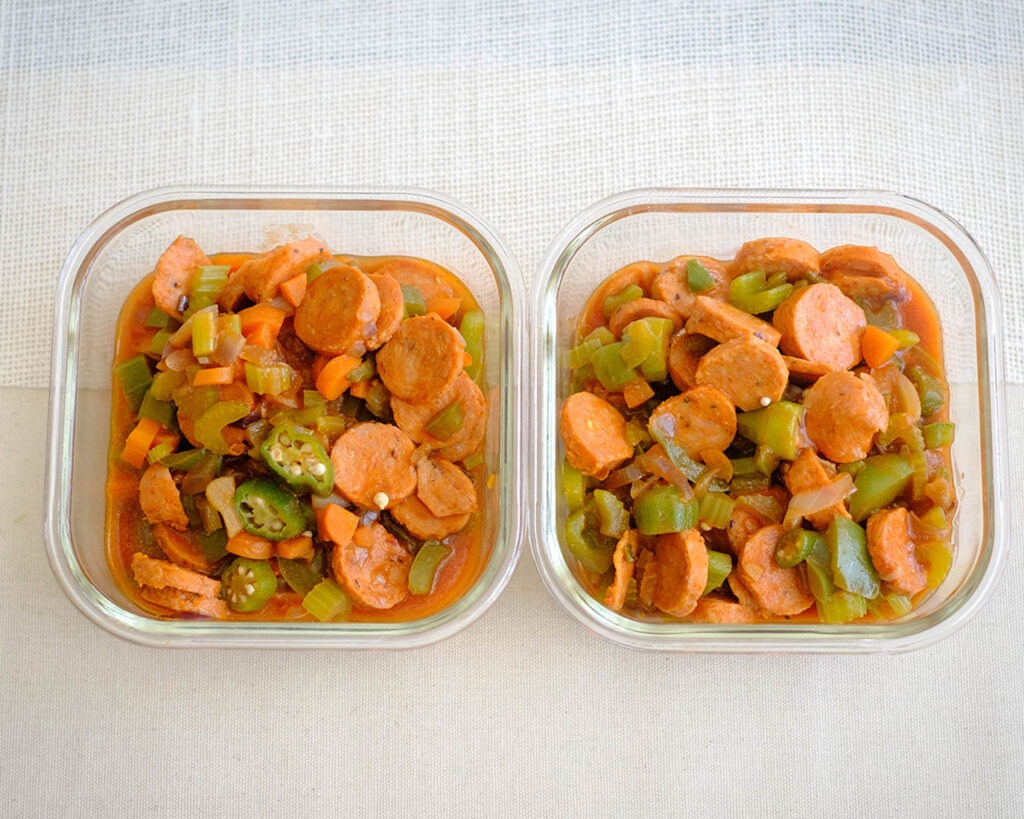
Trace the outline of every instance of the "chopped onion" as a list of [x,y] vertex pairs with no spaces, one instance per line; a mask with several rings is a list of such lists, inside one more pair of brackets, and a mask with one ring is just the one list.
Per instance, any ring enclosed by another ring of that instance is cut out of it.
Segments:
[[214,360],[221,366],[231,366],[235,364],[246,344],[246,339],[239,334],[233,333],[218,333],[217,347],[213,355]]
[[655,445],[641,455],[634,459],[634,463],[641,468],[677,487],[681,492],[683,499],[688,500],[693,497],[693,490],[688,478],[679,468],[674,465],[660,445]]
[[791,497],[783,522],[784,528],[789,529],[798,525],[803,518],[821,511],[845,500],[854,490],[853,478],[846,472],[838,474],[834,480],[825,486],[800,492]]
[[921,418],[921,405],[919,393],[908,377],[901,372],[895,376],[895,397],[901,406],[892,411],[902,410],[906,414],[909,421],[916,422]]
[[168,370],[178,372],[183,371],[189,366],[198,362],[190,349],[180,349],[168,354],[163,360]]
[[603,483],[603,488],[612,491],[641,478],[647,473],[634,463],[630,463],[625,466],[609,474],[608,478]]
[[707,467],[714,472],[714,476],[720,478],[724,481],[728,482],[732,480],[733,474],[733,465],[731,460],[722,451],[713,449],[705,449],[700,454],[702,460]]

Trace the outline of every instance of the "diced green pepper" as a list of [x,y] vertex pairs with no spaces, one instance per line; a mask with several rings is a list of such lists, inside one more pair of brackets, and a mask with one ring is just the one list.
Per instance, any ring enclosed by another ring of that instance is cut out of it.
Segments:
[[756,315],[772,311],[793,292],[793,286],[787,283],[769,287],[764,271],[751,271],[734,278],[730,284],[728,294],[728,301],[734,306],[749,313]]
[[366,358],[357,366],[346,374],[346,380],[353,383],[358,382],[367,381],[373,378],[376,374],[376,369],[372,358]]
[[574,512],[582,507],[585,503],[587,487],[586,478],[583,473],[573,467],[566,459],[562,465],[562,487],[565,494],[567,506],[570,512]]
[[817,532],[801,528],[794,528],[786,532],[778,542],[775,552],[775,561],[780,567],[790,568],[798,565],[806,559],[824,538]]
[[874,598],[879,594],[880,580],[870,558],[867,548],[867,539],[863,528],[848,518],[837,515],[832,519],[825,536],[831,556],[831,565],[834,582],[838,587],[866,598]]
[[[219,474],[222,462],[222,456],[205,449],[197,450],[202,455],[195,463],[188,467],[181,484],[181,492],[187,495],[192,495],[204,492],[210,481]],[[165,462],[174,456],[168,456]]]
[[613,493],[602,489],[595,489],[593,495],[595,508],[599,523],[598,528],[600,533],[607,537],[619,538],[629,527],[630,515],[622,501]]
[[631,446],[635,447],[639,445],[651,444],[652,440],[645,423],[638,418],[634,417],[629,419],[626,423],[625,430],[626,439]]
[[777,401],[764,408],[737,414],[737,429],[740,435],[757,444],[766,447],[779,458],[786,460],[794,460],[799,454],[803,440],[801,432],[804,412],[802,405],[787,401]]
[[955,431],[955,424],[951,422],[937,422],[929,424],[925,424],[922,429],[923,440],[926,448],[931,449],[935,449],[947,446],[953,443]]
[[729,554],[713,550],[708,550],[708,577],[702,596],[720,587],[732,570],[732,559]]
[[908,370],[907,375],[918,391],[921,404],[921,413],[923,418],[927,418],[938,412],[946,405],[946,391],[941,380],[927,371],[922,366],[913,366]]
[[149,352],[156,356],[162,356],[164,350],[172,335],[169,330],[161,330],[154,334],[149,346]]
[[150,371],[148,362],[144,356],[140,354],[115,365],[115,373],[121,387],[122,392],[132,412],[136,412],[152,382],[153,377]]
[[635,499],[633,509],[633,516],[638,530],[645,535],[656,535],[684,531],[692,528],[698,523],[699,505],[695,499],[685,500],[677,487],[670,485],[652,487]]
[[621,305],[643,297],[644,293],[641,287],[636,284],[631,284],[616,293],[606,297],[603,303],[603,311],[606,318],[611,316]]
[[572,369],[577,369],[591,363],[593,352],[602,347],[602,343],[597,339],[587,339],[571,349],[569,353],[569,364]]
[[155,305],[148,315],[144,323],[147,328],[161,330],[167,328],[171,320],[171,316]]
[[864,465],[854,480],[855,491],[849,498],[849,510],[853,520],[859,522],[867,518],[872,512],[889,505],[902,495],[907,488],[914,470],[912,464],[901,455],[889,453],[869,457],[864,461]]
[[173,453],[172,445],[168,442],[164,442],[154,447],[147,452],[146,457],[149,464],[152,464],[160,461],[167,456]]
[[825,600],[818,602],[817,607],[820,618],[826,623],[832,624],[849,622],[860,618],[866,615],[868,608],[867,600],[862,596],[839,588]]
[[920,339],[917,333],[911,330],[904,328],[897,328],[889,331],[892,336],[896,339],[899,344],[899,349],[906,349],[919,343]]
[[716,284],[715,280],[705,266],[695,259],[689,259],[686,266],[687,282],[690,292],[694,294],[701,294],[713,289]]
[[245,530],[251,534],[273,541],[285,540],[297,535],[305,529],[308,524],[307,510],[298,498],[271,478],[260,477],[246,480],[235,491],[234,504]]
[[194,467],[202,461],[206,454],[206,450],[202,449],[190,449],[178,452],[173,452],[161,457],[161,463],[171,469],[181,471],[186,471]]
[[154,396],[151,389],[144,396],[138,409],[138,416],[149,418],[161,424],[166,430],[177,430],[176,406],[170,401],[160,400]]
[[584,341],[598,341],[601,346],[614,342],[616,339],[610,329],[604,326],[600,326],[595,328],[585,337]]
[[405,318],[426,315],[426,302],[421,290],[414,285],[402,284],[401,289],[403,295]]
[[226,547],[228,536],[223,527],[210,532],[197,532],[196,537],[197,543],[204,556],[211,562],[216,562],[226,557],[228,553]]
[[910,420],[906,413],[900,412],[890,414],[887,429],[879,434],[877,440],[879,447],[889,447],[897,441],[902,441],[911,451],[918,452],[924,449],[925,444],[921,427],[916,423]]
[[286,559],[278,557],[277,563],[281,576],[292,590],[304,598],[317,585],[324,579],[314,568],[304,560],[292,559]]
[[595,351],[592,355],[592,361],[595,375],[605,389],[612,391],[619,391],[628,383],[637,380],[638,376],[634,369],[626,365],[621,354],[623,342],[613,342]]
[[224,401],[216,403],[195,420],[195,440],[208,450],[221,455],[230,454],[230,447],[223,435],[224,428],[248,415],[250,411],[249,405],[242,401]]
[[[650,382],[664,381],[668,376],[667,364],[669,344],[674,330],[674,323],[669,319],[654,317],[646,317],[639,320],[648,327],[654,342],[646,357],[640,362],[640,371],[643,377]],[[634,323],[627,325],[626,332],[631,328]]]
[[344,432],[347,427],[349,422],[344,417],[338,416],[329,415],[318,418],[316,424],[318,433],[319,432],[329,439],[337,436]]
[[[685,474],[690,481],[697,481],[705,469],[704,465],[691,458],[684,448],[676,441],[669,416],[667,414],[652,417],[647,425],[653,439],[661,445],[670,461]],[[709,488],[720,488],[715,485]]]
[[657,353],[659,346],[659,339],[655,334],[653,327],[645,321],[637,320],[627,325],[623,331],[620,352],[623,361],[627,367],[636,368],[645,361],[648,357]]
[[836,590],[831,567],[831,556],[825,537],[814,541],[804,560],[807,572],[808,587],[814,597],[819,603],[827,600]]
[[464,428],[464,416],[461,399],[457,399],[437,413],[425,426],[425,431],[435,438],[441,441],[447,440]]
[[602,574],[612,566],[613,549],[602,544],[596,529],[595,514],[586,505],[568,515],[565,525],[566,545],[570,552],[586,570]]
[[411,593],[417,595],[430,594],[433,590],[437,574],[443,564],[454,551],[451,546],[435,541],[426,541],[417,552],[410,567],[408,579],[408,586]]
[[941,538],[932,538],[917,544],[917,555],[924,566],[926,574],[926,588],[930,590],[938,587],[946,577],[952,565],[953,554],[949,543]]
[[482,370],[484,342],[485,322],[484,314],[479,310],[471,310],[466,312],[460,323],[460,332],[466,343],[466,352],[471,356],[472,360],[465,368],[466,372],[475,382]]
[[331,459],[318,439],[312,433],[290,424],[275,426],[260,448],[260,454],[267,466],[290,486],[300,491],[309,490],[318,495],[325,496],[331,493],[334,483],[334,471]]

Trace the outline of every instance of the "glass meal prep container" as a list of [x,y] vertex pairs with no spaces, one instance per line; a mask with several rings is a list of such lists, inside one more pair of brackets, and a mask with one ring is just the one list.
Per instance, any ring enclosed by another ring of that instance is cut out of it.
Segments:
[[[515,261],[499,239],[480,219],[456,202],[433,192],[411,189],[385,191],[252,189],[166,189],[142,192],[109,209],[86,230],[71,249],[60,275],[56,295],[44,523],[48,557],[60,585],[75,605],[91,620],[121,637],[155,646],[404,648],[429,644],[459,631],[481,615],[502,592],[518,559],[521,539],[519,378],[521,373],[516,310],[522,285]],[[452,271],[470,289],[485,317],[483,384],[489,407],[483,458],[493,486],[481,497],[482,537],[490,556],[478,577],[462,597],[434,615],[403,622],[333,622],[164,619],[143,611],[121,591],[107,564],[104,543],[104,515],[111,412],[112,367],[116,324],[124,300],[177,235],[192,237],[208,252],[259,252],[312,234],[322,239],[333,252],[361,256],[412,256],[427,259]]]
[[[952,633],[988,598],[1004,558],[1006,536],[1003,503],[1005,456],[1000,308],[994,274],[979,248],[956,222],[924,203],[892,193],[649,189],[616,194],[583,211],[566,225],[548,250],[535,282],[533,309],[536,322],[532,369],[539,381],[537,419],[531,426],[530,451],[534,454],[531,548],[545,586],[564,610],[591,632],[621,646],[654,651],[895,652],[919,648]],[[767,237],[802,239],[821,251],[840,245],[868,245],[890,254],[933,300],[940,323],[944,363],[950,391],[949,419],[957,425],[951,456],[958,507],[954,521],[952,566],[942,583],[902,617],[884,622],[825,623],[702,624],[614,612],[586,588],[563,536],[568,511],[559,472],[566,453],[559,431],[559,409],[570,394],[569,354],[583,305],[601,282],[625,265],[640,261],[663,262],[685,254],[730,260],[744,242]]]

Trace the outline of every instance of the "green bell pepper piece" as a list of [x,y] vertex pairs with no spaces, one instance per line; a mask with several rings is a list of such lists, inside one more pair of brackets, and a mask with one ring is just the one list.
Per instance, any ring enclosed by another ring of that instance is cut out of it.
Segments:
[[691,293],[698,295],[712,290],[716,284],[715,280],[705,266],[695,259],[691,259],[687,261],[686,270],[688,287]]
[[585,506],[568,515],[565,525],[566,545],[571,553],[586,570],[602,574],[611,567],[614,549],[606,547],[600,539],[596,526],[596,515],[589,506]]
[[244,401],[221,401],[214,404],[206,410],[195,421],[195,439],[207,450],[222,455],[229,454],[229,446],[222,435],[225,427],[247,416],[251,410]]
[[677,487],[670,485],[652,487],[634,500],[633,515],[637,528],[643,535],[656,535],[683,531],[693,528],[698,523],[699,505],[696,500],[685,500]]
[[947,446],[953,443],[955,432],[955,424],[951,422],[937,422],[929,424],[925,424],[921,431],[923,436],[924,444],[927,449],[935,449]]
[[401,288],[403,296],[404,306],[405,318],[426,315],[426,302],[421,290],[414,285],[402,284]]
[[630,515],[622,501],[614,493],[601,489],[595,489],[593,495],[596,513],[599,521],[598,531],[604,536],[618,538],[622,536],[629,527]]
[[124,361],[115,366],[115,373],[121,387],[122,392],[132,412],[136,412],[152,382],[153,378],[146,357],[140,354]]
[[621,354],[623,342],[614,342],[594,351],[592,355],[592,363],[595,375],[605,389],[612,391],[619,391],[627,384],[638,378],[637,372],[625,363]]
[[635,284],[631,284],[616,293],[606,297],[603,303],[603,311],[606,318],[610,317],[620,306],[626,303],[643,297],[644,295],[642,288]]
[[927,418],[938,412],[946,405],[946,390],[941,380],[927,371],[922,366],[913,366],[908,370],[907,375],[918,391],[921,404],[921,413],[923,418]]
[[732,569],[732,559],[729,554],[713,550],[708,550],[708,577],[702,596],[720,587],[728,576]]
[[426,541],[417,552],[410,567],[408,579],[408,586],[411,593],[419,595],[428,594],[433,591],[437,573],[443,564],[453,552],[452,546],[436,541]]
[[731,281],[728,292],[728,301],[734,306],[749,313],[756,315],[772,311],[793,292],[793,286],[787,283],[769,286],[775,282],[767,282],[764,271],[752,271],[741,275]]
[[871,561],[867,548],[867,539],[864,529],[850,519],[836,515],[828,527],[825,536],[831,556],[831,567],[835,584],[841,588],[865,598],[873,598],[878,595],[880,588],[880,579]]
[[566,499],[568,510],[574,512],[582,507],[586,500],[587,485],[586,478],[583,473],[573,467],[566,459],[562,465],[562,486]]
[[890,453],[870,457],[865,459],[863,468],[859,471],[854,480],[855,491],[849,498],[849,510],[853,520],[859,522],[867,518],[871,513],[892,503],[904,493],[914,472],[914,468],[907,458],[897,454]]
[[780,400],[764,408],[737,414],[737,430],[739,434],[758,445],[766,447],[779,458],[786,460],[794,460],[799,454],[802,442],[801,431],[804,413],[804,406],[792,402]]
[[466,312],[461,321],[459,331],[466,343],[465,351],[470,354],[472,360],[465,368],[466,373],[475,381],[478,377],[482,369],[483,357],[483,345],[485,326],[484,314],[479,310],[471,310]]

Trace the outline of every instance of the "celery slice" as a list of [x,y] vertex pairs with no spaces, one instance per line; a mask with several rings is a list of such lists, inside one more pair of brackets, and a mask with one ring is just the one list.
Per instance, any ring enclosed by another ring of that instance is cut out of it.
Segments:
[[582,507],[585,503],[587,486],[586,477],[566,460],[562,465],[562,485],[569,511],[574,512]]
[[231,267],[220,265],[206,265],[197,267],[191,278],[189,296],[189,304],[185,314],[186,318],[213,305],[221,294],[226,284]]
[[677,487],[670,485],[653,487],[634,500],[633,514],[637,528],[643,535],[655,535],[685,531],[696,526],[700,507],[695,499],[685,500]]
[[440,441],[447,440],[464,428],[464,416],[461,399],[457,399],[436,414],[425,426],[425,431],[433,437]]
[[426,302],[420,289],[414,285],[402,284],[401,287],[404,303],[404,310],[406,318],[425,315],[426,313]]
[[284,393],[291,387],[295,373],[287,364],[276,364],[265,366],[261,366],[246,362],[245,367],[246,384],[252,392],[267,395],[278,395]]
[[352,605],[351,601],[335,580],[326,577],[310,590],[303,598],[302,605],[306,611],[321,622],[327,622],[345,618],[351,611]]
[[156,329],[165,329],[171,320],[171,316],[158,307],[154,306],[148,315],[144,323],[147,328]]
[[215,306],[193,313],[191,322],[192,340],[192,350],[195,357],[210,356],[216,350],[217,340],[217,328],[216,324],[217,314]]
[[146,359],[141,353],[116,365],[115,372],[125,398],[131,410],[136,413],[153,379]]
[[599,531],[603,536],[618,538],[629,528],[630,514],[620,499],[614,493],[600,489],[595,489],[593,494],[595,506],[599,522]]
[[143,397],[137,412],[139,418],[146,417],[158,422],[166,429],[175,430],[177,426],[175,405],[170,401],[161,400],[154,396],[151,389]]
[[470,355],[472,360],[464,369],[473,381],[477,379],[482,369],[483,359],[483,345],[485,326],[484,314],[479,310],[471,310],[466,312],[460,323],[459,330],[466,343],[466,352]]
[[927,449],[934,449],[946,446],[953,443],[955,431],[955,424],[951,422],[936,422],[924,425],[921,431],[923,436],[924,444]]
[[736,502],[723,492],[711,491],[705,493],[700,502],[699,520],[712,528],[723,529],[728,525]]

